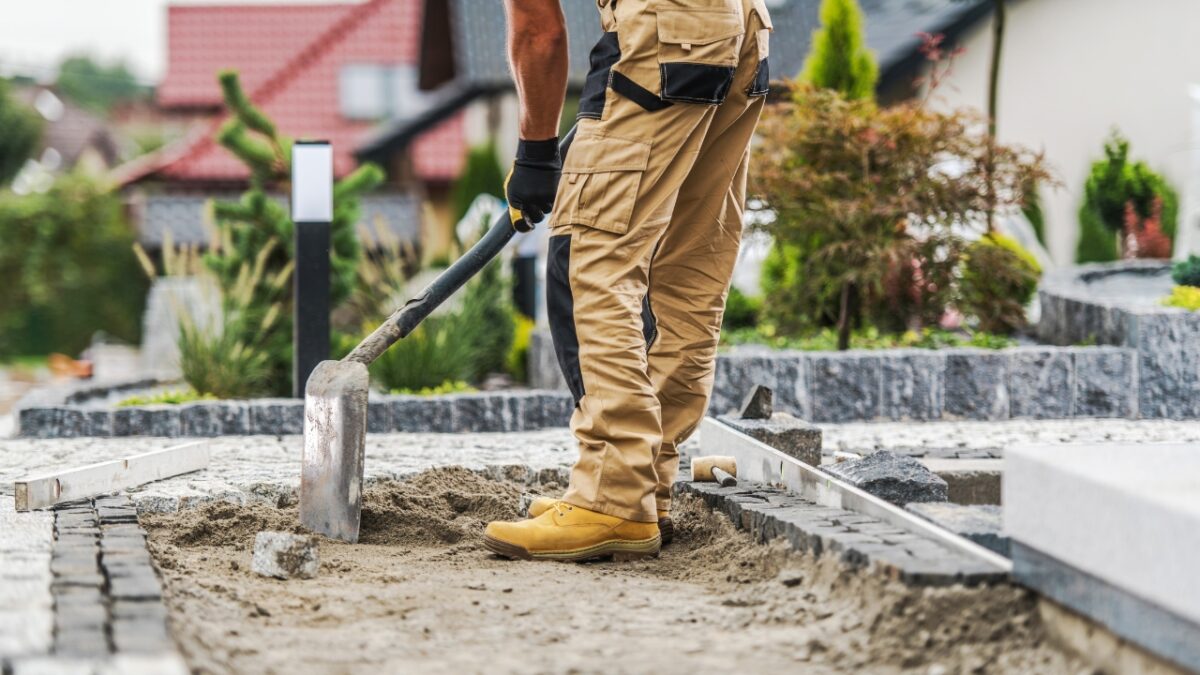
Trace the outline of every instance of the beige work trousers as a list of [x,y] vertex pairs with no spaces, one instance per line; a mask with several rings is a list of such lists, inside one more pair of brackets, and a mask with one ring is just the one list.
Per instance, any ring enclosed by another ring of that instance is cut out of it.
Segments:
[[770,18],[761,0],[598,0],[604,36],[590,54],[591,70],[582,94],[577,134],[567,154],[551,222],[547,280],[548,316],[560,365],[577,404],[570,424],[581,452],[564,499],[572,504],[629,520],[655,522],[657,510],[667,510],[679,461],[677,447],[694,431],[708,407],[723,311],[742,233],[749,144],[761,112],[766,92]]

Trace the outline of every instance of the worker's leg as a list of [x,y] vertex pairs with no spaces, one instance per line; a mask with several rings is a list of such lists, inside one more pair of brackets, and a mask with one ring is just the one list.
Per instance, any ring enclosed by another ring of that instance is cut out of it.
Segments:
[[757,64],[766,58],[764,22],[756,16],[751,17],[752,32],[745,43],[732,90],[717,112],[693,169],[682,185],[672,216],[651,264],[648,302],[654,325],[648,358],[651,380],[660,402],[663,440],[655,458],[657,510],[669,511],[671,488],[678,470],[678,445],[692,434],[707,409],[713,383],[714,363],[725,301],[737,256],[742,230],[750,142],[764,103],[763,70]]

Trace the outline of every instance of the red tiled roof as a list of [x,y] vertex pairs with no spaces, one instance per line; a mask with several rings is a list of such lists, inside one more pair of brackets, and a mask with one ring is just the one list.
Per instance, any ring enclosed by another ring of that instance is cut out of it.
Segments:
[[[215,71],[228,66],[239,70],[247,94],[285,134],[293,137],[330,140],[335,150],[335,174],[344,175],[357,166],[352,153],[375,124],[343,118],[339,110],[338,79],[341,66],[353,63],[388,64],[416,64],[420,35],[422,0],[370,0],[359,4],[236,7],[228,6],[175,7],[170,10],[171,34],[169,73],[160,93],[160,102],[175,101],[175,105],[221,103]],[[186,146],[151,171],[169,180],[194,181],[244,180],[249,175],[243,164],[212,139],[220,119]],[[410,148],[417,176],[425,180],[448,180],[457,177],[462,165],[465,144],[461,114],[451,117],[418,139]],[[230,34],[218,38],[211,35],[226,28]],[[176,35],[184,42],[175,44]]]

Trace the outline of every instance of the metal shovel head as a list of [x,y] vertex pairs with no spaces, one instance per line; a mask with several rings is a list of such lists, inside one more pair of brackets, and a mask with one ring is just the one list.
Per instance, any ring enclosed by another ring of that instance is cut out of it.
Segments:
[[361,511],[361,490],[364,472],[365,434],[367,430],[368,372],[365,364],[349,361],[323,361],[314,369],[306,384],[303,462],[299,503],[300,519],[303,526],[315,532],[352,543],[358,541]]

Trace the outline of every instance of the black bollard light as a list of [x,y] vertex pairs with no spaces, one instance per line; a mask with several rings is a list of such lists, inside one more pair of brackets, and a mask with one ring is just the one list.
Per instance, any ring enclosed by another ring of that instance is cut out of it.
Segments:
[[333,179],[333,161],[331,144],[326,141],[297,141],[292,148],[292,172],[291,216],[294,224],[295,262],[293,282],[294,296],[293,339],[293,396],[303,398],[308,377],[319,362],[330,358],[330,323],[331,247],[330,230],[333,211],[332,183]]

